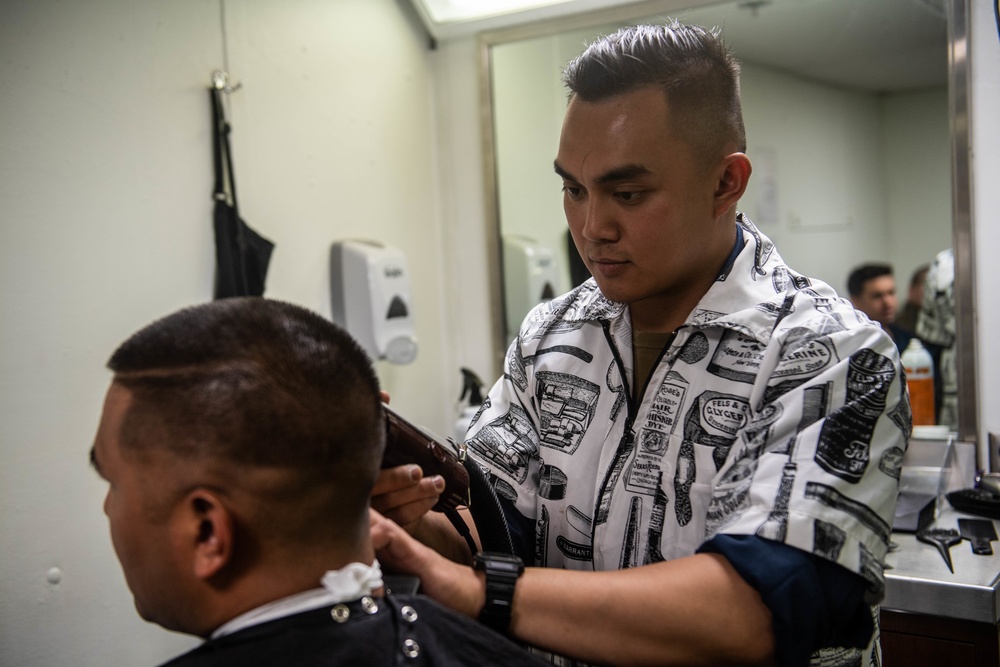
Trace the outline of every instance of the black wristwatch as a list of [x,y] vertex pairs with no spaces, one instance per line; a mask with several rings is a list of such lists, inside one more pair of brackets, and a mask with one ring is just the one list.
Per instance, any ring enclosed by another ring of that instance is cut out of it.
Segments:
[[474,557],[474,569],[484,571],[486,576],[486,600],[479,617],[480,622],[503,634],[508,630],[511,620],[512,604],[515,586],[519,577],[525,571],[522,559],[509,554],[490,552],[479,552]]

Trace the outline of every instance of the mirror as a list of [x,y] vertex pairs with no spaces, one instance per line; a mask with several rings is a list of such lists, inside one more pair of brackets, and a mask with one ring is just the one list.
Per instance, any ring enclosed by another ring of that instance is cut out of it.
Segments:
[[492,239],[496,255],[494,296],[504,305],[495,309],[497,352],[502,356],[526,310],[543,290],[557,295],[571,287],[569,248],[558,177],[551,173],[567,96],[560,80],[561,68],[596,37],[630,23],[663,22],[667,16],[708,27],[719,26],[741,64],[743,107],[753,175],[740,207],[774,242],[788,264],[804,274],[824,280],[845,296],[847,274],[858,264],[877,260],[894,266],[901,311],[912,272],[946,248],[955,247],[959,374],[959,438],[976,441],[974,360],[971,318],[971,274],[968,228],[969,192],[966,142],[964,50],[957,47],[965,38],[965,0],[770,0],[691,3],[700,6],[679,10],[676,3],[649,3],[481,35],[487,185],[495,219]]

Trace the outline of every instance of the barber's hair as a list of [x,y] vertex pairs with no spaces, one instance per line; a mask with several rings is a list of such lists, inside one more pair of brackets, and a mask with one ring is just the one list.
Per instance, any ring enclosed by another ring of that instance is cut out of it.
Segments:
[[893,275],[893,270],[891,266],[887,264],[865,264],[854,269],[850,274],[847,282],[848,292],[851,297],[859,297],[863,292],[865,283],[876,278]]
[[[297,506],[299,496],[324,499],[315,503],[303,502],[297,514],[308,514],[310,506],[341,527],[362,520],[384,449],[385,434],[378,382],[369,357],[348,333],[326,319],[297,305],[259,298],[230,298],[187,308],[156,321],[131,336],[112,355],[107,365],[115,374],[114,381],[130,391],[131,399],[118,437],[124,454],[140,458],[153,449],[218,470],[231,471],[235,486],[241,483],[241,470],[274,470],[283,481],[267,491],[274,497],[260,503]],[[277,506],[272,522],[307,525],[318,517],[277,517]],[[312,524],[313,531],[323,532],[325,526]]]
[[712,158],[730,144],[742,153],[747,149],[741,108],[739,85],[740,67],[717,30],[708,30],[674,20],[665,25],[642,25],[623,28],[594,42],[579,56],[568,64],[563,73],[563,80],[571,95],[587,102],[600,102],[650,86],[659,86],[665,91],[673,131]]

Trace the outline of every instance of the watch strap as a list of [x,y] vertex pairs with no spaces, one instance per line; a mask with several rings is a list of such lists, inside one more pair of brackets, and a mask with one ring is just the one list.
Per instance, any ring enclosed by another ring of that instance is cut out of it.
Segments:
[[513,597],[517,581],[524,569],[523,563],[519,558],[505,554],[493,554],[489,552],[476,554],[475,565],[476,569],[484,571],[486,582],[485,603],[479,617],[480,622],[499,632],[504,633],[508,630],[511,621]]

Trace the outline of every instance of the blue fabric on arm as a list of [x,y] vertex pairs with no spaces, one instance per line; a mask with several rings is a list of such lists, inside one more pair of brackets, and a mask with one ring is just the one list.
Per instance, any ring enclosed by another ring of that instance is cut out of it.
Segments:
[[497,496],[501,508],[507,522],[513,548],[513,553],[522,559],[525,565],[542,565],[534,562],[535,522],[519,513],[513,503],[503,497]]
[[759,592],[763,602],[771,611],[775,645],[776,664],[780,667],[808,665],[811,654],[821,647],[866,647],[874,629],[870,608],[864,599],[868,584],[863,577],[825,559],[784,544],[751,535],[718,535],[699,547],[698,553],[716,553],[724,556],[744,580]]

